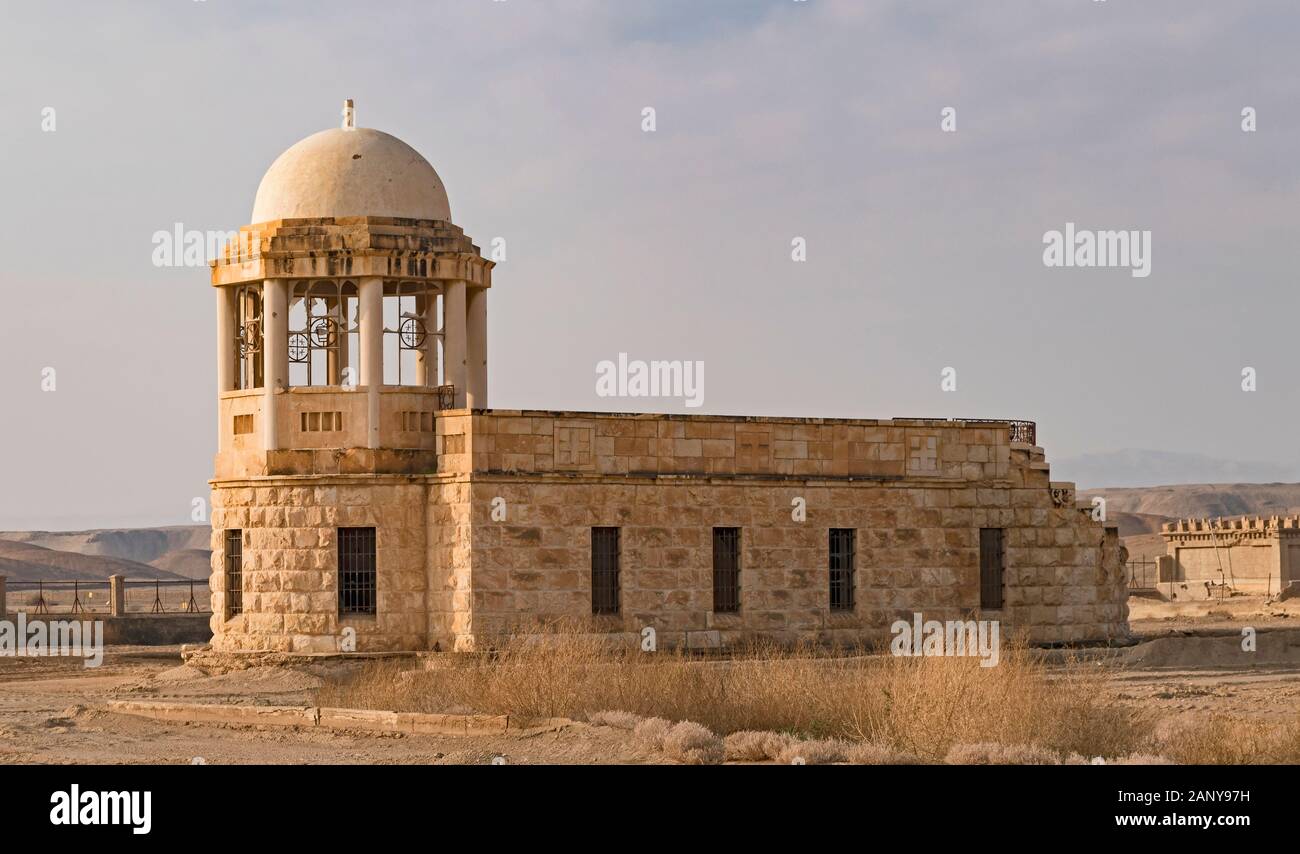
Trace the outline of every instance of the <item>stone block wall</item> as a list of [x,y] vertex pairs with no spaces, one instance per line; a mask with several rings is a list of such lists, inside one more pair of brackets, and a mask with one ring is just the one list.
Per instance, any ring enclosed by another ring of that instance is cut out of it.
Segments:
[[[289,478],[266,478],[254,483],[231,483],[214,486],[212,507],[213,541],[212,611],[213,647],[220,651],[255,650],[290,652],[336,652],[345,627],[356,630],[358,650],[424,649],[427,636],[426,583],[426,484],[397,478],[375,477],[352,479],[313,478],[310,486]],[[374,616],[338,614],[338,527],[376,527],[377,577],[377,612]],[[224,533],[229,528],[243,531],[243,613],[227,618]]]
[[1300,516],[1284,517],[1247,517],[1227,519],[1184,519],[1163,525],[1161,532],[1173,563],[1172,582],[1224,584],[1244,593],[1261,594],[1275,593],[1289,584],[1300,580]]
[[[1103,527],[1075,506],[1073,485],[1052,483],[1040,448],[1010,442],[1006,425],[911,421],[846,421],[460,410],[436,418],[437,470],[407,475],[321,474],[219,481],[214,484],[213,645],[220,650],[334,651],[345,625],[357,630],[358,650],[481,648],[496,636],[542,617],[591,617],[591,528],[620,527],[621,611],[594,621],[599,630],[629,635],[653,625],[666,645],[702,630],[729,642],[752,637],[850,643],[881,638],[892,621],[921,611],[926,619],[995,618],[1039,643],[1101,641],[1127,636],[1126,590],[1116,529]],[[341,525],[377,528],[378,615],[338,619],[336,532]],[[712,606],[712,528],[741,528],[741,608],[737,614],[715,613]],[[828,557],[830,528],[856,530],[855,608],[830,610]],[[1004,606],[996,611],[980,611],[979,529],[1003,528],[1005,553]],[[244,530],[244,614],[225,620],[223,529]],[[794,500],[802,498],[807,518],[794,519]]]

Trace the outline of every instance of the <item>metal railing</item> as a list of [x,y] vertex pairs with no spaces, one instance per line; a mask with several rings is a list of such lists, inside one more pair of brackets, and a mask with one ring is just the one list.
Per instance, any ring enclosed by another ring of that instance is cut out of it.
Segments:
[[1014,443],[1021,443],[1036,445],[1036,422],[1025,420],[1003,419],[978,419],[966,418],[961,420],[967,423],[1007,423],[1009,427],[1010,441]]
[[112,585],[108,580],[68,580],[6,581],[7,610],[32,615],[67,614],[92,614],[113,615],[119,613],[148,614],[209,613],[210,598],[207,580],[185,580],[124,579],[120,612],[114,609]]
[[968,418],[958,418],[950,419],[946,418],[924,417],[919,418],[907,417],[893,417],[894,421],[916,421],[940,423],[948,423],[956,421],[963,422],[967,424],[1009,424],[1009,437],[1011,442],[1036,445],[1036,422],[1026,420],[1010,419]]
[[1129,589],[1154,589],[1158,580],[1156,560],[1141,558],[1130,558],[1125,565],[1125,570]]

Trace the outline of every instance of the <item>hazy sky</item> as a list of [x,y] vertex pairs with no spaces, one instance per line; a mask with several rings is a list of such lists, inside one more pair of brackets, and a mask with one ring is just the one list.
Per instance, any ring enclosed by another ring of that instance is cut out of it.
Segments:
[[[338,121],[342,99],[356,99],[358,124],[394,133],[425,154],[448,186],[454,220],[482,246],[504,236],[509,256],[495,271],[489,311],[491,404],[498,407],[686,411],[680,403],[597,398],[595,364],[618,356],[705,361],[705,406],[691,412],[845,417],[974,416],[1036,419],[1049,461],[1134,448],[1294,464],[1300,395],[1295,383],[1300,121],[1300,10],[1294,2],[862,0],[458,0],[381,3],[143,2],[3,3],[0,10],[0,390],[3,451],[0,528],[189,523],[192,498],[206,496],[215,444],[215,305],[206,268],[154,267],[152,236],[159,229],[235,229],[247,222],[260,176],[283,148]],[[1043,233],[1072,221],[1081,229],[1151,231],[1151,274],[1043,266]],[[793,237],[807,238],[807,262],[790,260]],[[1244,366],[1258,371],[1258,391],[1240,390]],[[941,391],[941,370],[957,369],[957,391]],[[1256,109],[1258,132],[1242,132],[1243,108]],[[956,133],[940,130],[943,108],[956,109]],[[641,131],[645,106],[657,110],[657,132]],[[41,391],[43,368],[56,368],[57,391]],[[42,131],[44,108],[55,109],[56,131]]]

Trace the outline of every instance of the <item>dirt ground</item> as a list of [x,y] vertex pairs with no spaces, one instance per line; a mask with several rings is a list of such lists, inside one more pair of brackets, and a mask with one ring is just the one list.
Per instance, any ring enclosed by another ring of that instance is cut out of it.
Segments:
[[[483,764],[502,756],[509,764],[647,764],[665,761],[637,749],[625,731],[577,723],[541,734],[463,737],[386,734],[157,721],[106,711],[107,700],[144,699],[263,705],[313,705],[313,692],[330,673],[322,668],[262,667],[211,676],[182,663],[179,647],[109,647],[101,667],[88,669],[72,658],[0,658],[0,763],[246,763]],[[1131,599],[1133,631],[1141,643],[1124,649],[1087,652],[1088,665],[1108,668],[1115,697],[1143,704],[1169,723],[1219,712],[1280,720],[1300,710],[1300,602],[1272,603],[1243,597],[1219,602],[1171,605]],[[1241,651],[1242,626],[1257,630],[1259,653]]]

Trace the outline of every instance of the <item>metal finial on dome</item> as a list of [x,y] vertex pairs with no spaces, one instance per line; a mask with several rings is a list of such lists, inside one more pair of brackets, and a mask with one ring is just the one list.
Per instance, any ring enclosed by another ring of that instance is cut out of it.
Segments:
[[342,128],[346,130],[355,130],[355,113],[354,104],[352,99],[345,99],[344,106],[342,112],[343,119]]

